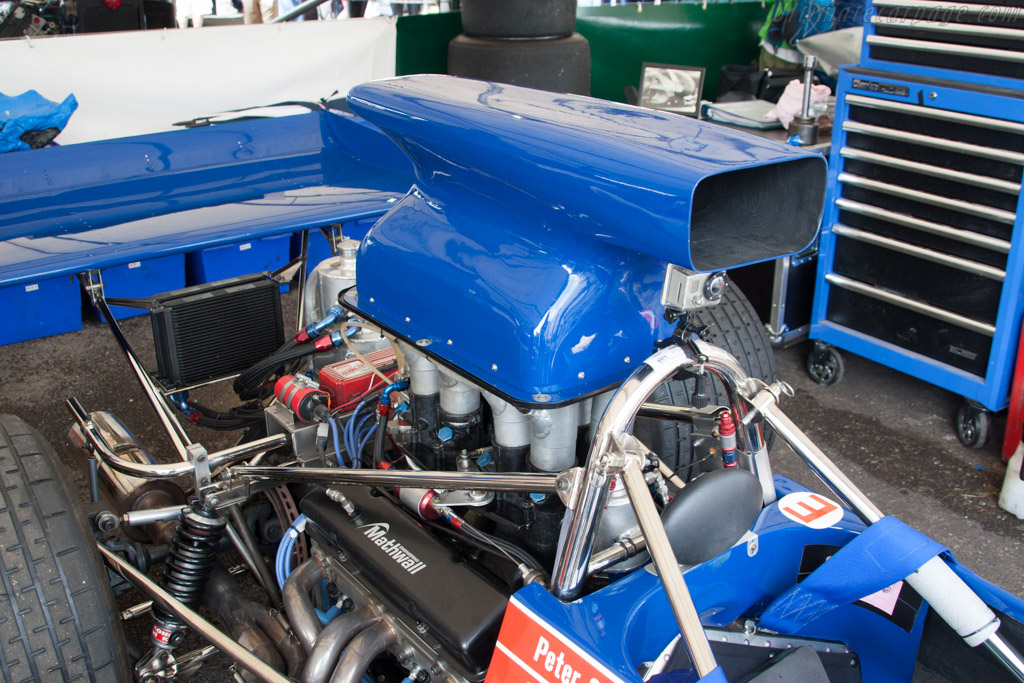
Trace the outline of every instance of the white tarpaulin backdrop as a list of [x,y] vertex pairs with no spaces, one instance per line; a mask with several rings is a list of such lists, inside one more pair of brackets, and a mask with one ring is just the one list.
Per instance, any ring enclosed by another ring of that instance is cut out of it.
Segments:
[[32,88],[57,103],[73,92],[80,105],[56,141],[61,145],[171,130],[174,123],[229,110],[293,100],[312,101],[330,97],[336,90],[342,95],[358,83],[394,75],[396,34],[394,19],[364,19],[91,34],[22,40],[0,41],[0,92],[14,96]]

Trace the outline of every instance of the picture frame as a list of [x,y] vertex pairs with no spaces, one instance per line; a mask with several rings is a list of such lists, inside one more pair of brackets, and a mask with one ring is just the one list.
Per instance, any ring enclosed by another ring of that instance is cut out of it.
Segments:
[[645,62],[642,66],[638,106],[695,117],[699,115],[705,71],[704,67],[651,63]]

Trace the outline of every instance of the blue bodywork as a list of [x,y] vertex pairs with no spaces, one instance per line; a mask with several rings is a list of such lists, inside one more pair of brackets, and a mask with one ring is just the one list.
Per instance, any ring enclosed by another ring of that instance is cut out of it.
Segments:
[[[746,539],[718,557],[685,571],[686,582],[705,627],[724,627],[738,619],[755,619],[774,599],[797,581],[805,548],[809,546],[843,546],[866,529],[849,510],[840,522],[827,529],[815,530],[797,523],[780,513],[777,502],[766,507],[750,531],[757,536],[755,553],[749,554]],[[639,681],[638,667],[655,659],[679,631],[660,582],[651,570],[641,567],[603,589],[570,603],[562,603],[537,585],[526,586],[516,594],[516,600],[543,619],[569,641],[604,664],[625,681]],[[882,614],[857,603],[841,607],[810,623],[798,636],[842,643],[848,646],[860,669],[861,680],[881,683],[911,680],[929,606],[922,602],[910,616],[912,624],[908,630]],[[951,561],[954,570],[988,603],[1019,621],[1024,615],[1024,602]],[[776,474],[775,483],[778,497],[807,489],[785,477]]]
[[[620,382],[670,330],[660,298],[666,263],[701,270],[717,270],[799,251],[812,240],[821,214],[822,158],[687,119],[595,100],[436,77],[418,77],[362,86],[350,98],[357,115],[326,109],[310,114],[0,156],[0,288],[242,240],[382,216],[361,244],[356,307],[439,359],[521,403],[562,403]],[[764,508],[755,524],[756,551],[746,542],[686,572],[687,583],[706,626],[719,628],[756,615],[798,580],[803,553],[809,545],[843,546],[865,529],[850,513],[828,529],[813,530],[790,521],[774,504]],[[654,659],[679,632],[660,582],[643,567],[576,601],[564,604],[534,584],[515,597],[571,641],[629,682],[639,680],[638,667]],[[921,604],[908,630],[857,604],[844,606],[811,623],[807,636],[846,643],[855,653],[866,681],[909,680],[929,607]],[[811,206],[793,230],[765,222],[777,207],[755,202],[762,179],[766,197],[792,178],[804,179],[785,203]],[[1023,622],[1024,603],[954,564],[954,568],[987,602]],[[734,173],[736,182],[725,187],[752,201],[729,203],[727,194],[704,192]],[[709,222],[703,213],[728,213],[742,205],[748,221]],[[779,496],[801,489],[790,480],[775,478]]]
[[323,109],[309,114],[232,123],[196,129],[0,155],[0,288],[43,279],[259,237],[381,216],[407,192],[412,180],[409,162],[385,136],[351,113]]
[[351,108],[387,133],[415,163],[416,188],[368,232],[357,261],[358,311],[515,402],[558,404],[620,383],[672,328],[663,318],[662,292],[666,263],[700,271],[720,270],[800,251],[812,241],[820,220],[826,167],[820,156],[680,116],[588,98],[438,76],[418,76],[361,85],[348,94]]

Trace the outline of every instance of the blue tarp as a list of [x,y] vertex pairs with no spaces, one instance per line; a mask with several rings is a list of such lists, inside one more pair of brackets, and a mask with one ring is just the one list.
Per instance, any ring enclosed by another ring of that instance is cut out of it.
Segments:
[[48,100],[32,89],[18,96],[7,96],[0,92],[0,153],[18,150],[30,150],[31,146],[20,138],[27,132],[56,128],[63,130],[78,104],[73,94],[69,94],[60,104]]

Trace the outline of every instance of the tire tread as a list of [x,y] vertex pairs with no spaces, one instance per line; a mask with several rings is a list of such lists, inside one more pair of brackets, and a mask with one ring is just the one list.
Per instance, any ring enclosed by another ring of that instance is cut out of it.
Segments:
[[[759,378],[769,383],[777,379],[777,368],[774,353],[765,329],[749,301],[740,289],[732,282],[726,290],[720,304],[697,311],[694,318],[697,323],[708,327],[709,341],[732,353],[750,376]],[[692,458],[691,425],[663,420],[637,419],[635,433],[672,468],[688,478],[697,473]],[[692,394],[695,389],[695,380],[667,381],[652,397],[653,401],[677,405],[692,405]],[[726,400],[726,393],[718,380],[707,383],[706,392],[710,404],[723,404]],[[770,445],[771,434],[765,433]]]
[[0,614],[0,672],[7,681],[122,681],[126,675],[119,625],[114,619],[114,607],[96,551],[90,547],[92,540],[75,511],[76,506],[52,448],[24,422],[12,415],[0,415],[0,599]]

